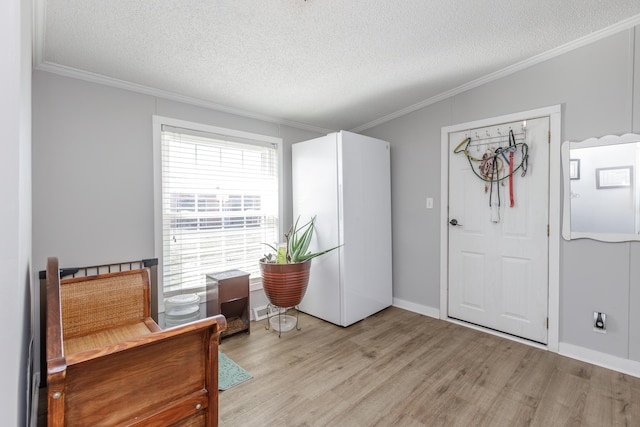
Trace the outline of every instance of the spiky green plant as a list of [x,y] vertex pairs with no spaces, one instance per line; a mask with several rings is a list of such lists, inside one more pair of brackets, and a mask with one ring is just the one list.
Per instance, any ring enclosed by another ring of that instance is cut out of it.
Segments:
[[[303,262],[327,253],[338,248],[343,245],[339,245],[329,249],[313,253],[308,250],[312,239],[315,228],[315,223],[316,215],[311,220],[302,226],[298,226],[300,218],[299,216],[285,235],[287,254],[286,259],[287,263],[296,263]],[[267,245],[277,253],[277,249],[273,246],[268,244]],[[271,255],[264,258],[268,261],[272,259]]]

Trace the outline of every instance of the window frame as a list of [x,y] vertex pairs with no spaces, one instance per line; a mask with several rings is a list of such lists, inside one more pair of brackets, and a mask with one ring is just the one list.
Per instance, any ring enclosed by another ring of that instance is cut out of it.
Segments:
[[[157,115],[152,115],[153,144],[153,173],[154,191],[153,195],[154,211],[154,246],[155,256],[158,260],[158,312],[164,312],[163,253],[162,194],[162,158],[161,135],[163,125],[226,136],[232,138],[245,139],[274,144],[277,148],[278,170],[277,169],[278,187],[278,236],[281,236],[284,228],[284,169],[283,165],[284,157],[283,148],[284,144],[282,138],[210,125]],[[250,284],[250,291],[262,289],[261,279],[253,279]]]

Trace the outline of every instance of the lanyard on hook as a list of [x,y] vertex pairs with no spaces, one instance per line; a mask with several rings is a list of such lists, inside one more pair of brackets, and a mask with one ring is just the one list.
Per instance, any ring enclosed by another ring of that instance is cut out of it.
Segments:
[[[500,222],[500,211],[501,205],[500,182],[508,178],[509,184],[510,207],[515,207],[513,174],[522,168],[521,173],[523,177],[527,174],[529,147],[525,141],[518,142],[514,133],[510,128],[508,136],[508,146],[487,149],[481,158],[476,158],[471,155],[470,148],[472,145],[472,138],[466,137],[456,145],[453,151],[454,154],[463,153],[467,159],[472,172],[485,183],[485,193],[489,192],[489,205],[491,210],[492,222],[496,223]],[[520,150],[520,160],[516,161],[516,156]],[[507,172],[504,163],[509,166],[508,174]],[[494,183],[496,187],[496,194],[494,197]]]
[[[500,169],[498,163],[498,158],[496,153],[491,164],[492,170],[491,175],[496,177],[496,180],[492,179],[491,183],[489,199],[489,206],[491,210],[492,222],[496,223],[500,222],[500,209],[501,205],[500,188],[500,178],[499,180]],[[494,181],[495,183],[497,198],[497,207],[493,207],[493,195]]]
[[513,130],[510,129],[509,132],[509,184],[510,206],[512,208],[515,206],[513,186],[513,164],[514,154],[516,147],[515,136]]

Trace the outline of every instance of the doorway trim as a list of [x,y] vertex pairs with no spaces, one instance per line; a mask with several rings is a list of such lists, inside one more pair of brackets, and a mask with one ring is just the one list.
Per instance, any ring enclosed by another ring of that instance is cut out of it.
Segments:
[[[547,107],[473,121],[441,128],[441,199],[440,254],[440,319],[463,325],[489,333],[537,347],[542,347],[553,352],[558,352],[559,343],[560,251],[560,205],[561,163],[560,159],[561,125],[561,104]],[[448,264],[449,241],[448,237],[449,197],[449,156],[448,137],[449,133],[457,132],[472,128],[476,128],[546,116],[549,117],[550,146],[549,151],[549,222],[548,257],[548,334],[546,346],[486,328],[451,319],[448,315]]]

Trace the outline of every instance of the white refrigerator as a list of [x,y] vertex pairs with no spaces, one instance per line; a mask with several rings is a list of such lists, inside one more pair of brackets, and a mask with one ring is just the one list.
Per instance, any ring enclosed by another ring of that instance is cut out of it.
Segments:
[[314,240],[311,247],[312,251],[321,250],[340,245],[339,249],[313,259],[307,291],[299,307],[301,311],[341,326],[348,326],[392,305],[392,251],[391,228],[390,165],[390,147],[388,142],[345,131],[340,132],[292,145],[292,171],[293,219],[300,217],[301,225],[316,215]]

